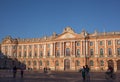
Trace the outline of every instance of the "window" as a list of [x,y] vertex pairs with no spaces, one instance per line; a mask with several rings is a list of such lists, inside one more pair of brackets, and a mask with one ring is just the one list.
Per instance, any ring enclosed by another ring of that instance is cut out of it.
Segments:
[[56,57],[59,57],[60,55],[60,50],[57,50],[56,55]]
[[102,59],[100,62],[100,66],[104,66],[104,61]]
[[90,56],[94,56],[92,55],[94,54],[93,49],[90,49]]
[[66,56],[70,56],[70,49],[68,48],[66,48]]
[[103,55],[103,49],[101,47],[100,52],[100,57],[104,56]]
[[117,40],[117,45],[120,45],[120,40]]
[[42,65],[42,61],[40,59],[39,64],[41,67]]
[[108,43],[108,45],[111,45],[111,40],[109,40]]
[[77,45],[78,46],[80,46],[80,42],[78,40]]
[[80,66],[80,61],[78,60],[76,60],[76,66]]
[[44,52],[40,51],[40,57],[43,57],[43,53]]
[[90,42],[90,46],[93,46],[93,42]]
[[80,49],[77,49],[77,56],[80,56]]
[[35,61],[33,61],[33,65],[36,66],[37,64],[37,62]]
[[46,64],[48,67],[49,65],[49,61],[47,59]]
[[119,55],[120,57],[120,48],[117,48],[117,55]]
[[24,56],[23,56],[25,59],[26,55],[26,51],[24,51]]
[[30,50],[29,55],[28,57],[32,57],[32,52]]
[[19,51],[19,57],[21,57],[21,51]]
[[93,60],[90,60],[90,66],[94,66],[94,64]]
[[34,57],[37,57],[37,52],[35,50]]
[[47,57],[50,57],[50,51],[47,52]]
[[111,48],[108,48],[108,55],[111,56],[112,55],[112,51]]
[[103,41],[100,41],[100,45],[103,45]]
[[59,66],[59,62],[60,61],[56,60],[55,65],[58,66]]

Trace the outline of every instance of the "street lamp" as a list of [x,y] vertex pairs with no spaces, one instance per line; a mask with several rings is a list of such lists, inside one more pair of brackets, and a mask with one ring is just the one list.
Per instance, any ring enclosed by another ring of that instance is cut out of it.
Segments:
[[88,62],[87,64],[87,59],[86,48],[86,42],[87,34],[84,30],[84,34],[85,42],[85,63],[87,66]]

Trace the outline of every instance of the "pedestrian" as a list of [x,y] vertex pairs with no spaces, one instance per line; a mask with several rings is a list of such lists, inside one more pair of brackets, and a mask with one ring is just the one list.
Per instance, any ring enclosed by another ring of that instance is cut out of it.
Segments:
[[20,69],[21,71],[21,78],[23,78],[24,72],[24,67],[22,65]]
[[90,76],[89,71],[90,73],[90,69],[87,64],[86,66],[85,64],[85,73],[87,82],[91,81],[90,80]]
[[15,65],[13,68],[13,78],[16,78],[17,68]]
[[80,71],[82,74],[83,81],[85,81],[86,77],[85,79],[85,66],[82,67],[84,68],[80,69]]

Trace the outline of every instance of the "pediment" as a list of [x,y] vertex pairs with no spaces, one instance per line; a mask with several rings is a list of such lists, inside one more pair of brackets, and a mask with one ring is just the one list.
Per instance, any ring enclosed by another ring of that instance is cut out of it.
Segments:
[[60,35],[55,39],[68,39],[75,38],[77,36],[75,34],[71,33],[65,33]]

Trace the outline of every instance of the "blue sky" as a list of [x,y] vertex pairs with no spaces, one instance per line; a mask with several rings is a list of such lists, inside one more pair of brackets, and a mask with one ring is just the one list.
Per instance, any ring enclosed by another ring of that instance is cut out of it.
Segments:
[[20,37],[21,38],[37,38],[42,37],[47,35],[48,36],[52,35],[53,32],[56,32],[58,34],[62,33],[63,29],[67,26],[71,26],[75,31],[75,32],[80,33],[82,29],[84,29],[88,31],[89,33],[93,33],[95,31],[93,30],[98,30],[99,32],[103,32],[104,30],[108,32],[115,31],[120,31],[120,0],[0,0],[0,42],[5,36],[10,35],[14,38]]

